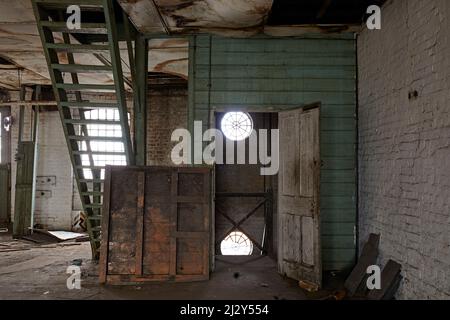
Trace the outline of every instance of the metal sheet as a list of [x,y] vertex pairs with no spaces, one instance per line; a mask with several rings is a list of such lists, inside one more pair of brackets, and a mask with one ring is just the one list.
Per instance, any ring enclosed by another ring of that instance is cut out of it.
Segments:
[[205,168],[134,167],[111,167],[107,169],[104,208],[103,233],[100,262],[100,282],[114,284],[132,283],[150,281],[192,281],[207,280],[209,276],[210,206],[210,170]]

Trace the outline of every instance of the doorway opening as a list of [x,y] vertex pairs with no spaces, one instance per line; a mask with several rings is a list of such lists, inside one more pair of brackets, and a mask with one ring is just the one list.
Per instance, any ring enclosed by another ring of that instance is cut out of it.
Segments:
[[[268,141],[268,154],[271,155],[270,144],[270,130],[278,128],[278,113],[245,112],[237,110],[229,112],[216,112],[215,117],[216,128],[220,129],[224,135],[223,152],[223,159],[230,160],[227,156],[227,144],[234,143],[234,161],[230,162],[226,161],[222,164],[215,164],[215,213],[214,217],[215,223],[214,235],[215,245],[215,256],[261,256],[268,255],[275,258],[276,224],[276,205],[277,175],[270,176],[261,174],[261,168],[265,166],[259,162],[255,164],[250,160],[250,137],[253,130],[257,131],[265,128],[269,134]],[[245,161],[242,165],[242,154],[238,156],[238,144],[245,145]],[[258,154],[260,146],[258,145]]]

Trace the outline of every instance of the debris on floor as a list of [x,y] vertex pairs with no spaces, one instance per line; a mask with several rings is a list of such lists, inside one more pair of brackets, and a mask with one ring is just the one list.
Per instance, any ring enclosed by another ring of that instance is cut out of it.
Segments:
[[333,292],[333,293],[326,296],[322,298],[318,299],[319,300],[325,300],[340,301],[345,299],[346,297],[347,292],[344,290],[340,290]]
[[15,240],[16,241],[12,241],[1,243],[0,244],[0,253],[8,252],[12,252],[28,250],[31,248],[26,244],[22,242]]
[[[205,300],[215,299],[224,300],[270,300],[274,299],[285,300],[305,300],[306,296],[294,280],[284,279],[277,273],[277,264],[267,256],[250,262],[239,264],[245,257],[227,257],[216,260],[216,267],[209,281],[190,283],[149,283],[132,286],[102,286],[98,284],[98,264],[91,260],[91,250],[90,243],[86,242],[75,246],[61,246],[61,244],[53,244],[57,248],[49,248],[29,242],[19,240],[13,242],[26,244],[30,249],[22,252],[0,253],[0,298],[5,299],[77,299],[134,299]],[[67,266],[80,264],[81,273],[81,290],[67,290]],[[237,281],[232,281],[235,273],[241,274]],[[5,239],[1,244],[11,243]]]
[[309,292],[317,292],[319,290],[319,286],[316,284],[306,280],[300,280],[299,283],[300,288],[301,288]]
[[33,233],[29,235],[21,237],[22,239],[30,241],[39,244],[43,245],[50,244],[55,244],[65,242],[71,240],[77,241],[78,239],[82,239],[86,238],[87,234],[78,233],[63,231],[49,231],[42,229],[33,229]]
[[394,297],[398,289],[403,278],[401,275],[401,265],[393,260],[389,260],[383,270],[381,274],[381,289],[379,290],[376,289],[369,292],[367,298],[371,300],[392,300]]
[[344,286],[348,293],[348,296],[353,296],[357,293],[360,295],[364,295],[366,289],[365,286],[365,281],[367,278],[367,274],[366,272],[368,267],[375,264],[377,260],[378,254],[378,248],[380,239],[380,235],[370,234],[369,238],[367,242],[364,246],[359,259],[356,265],[345,282]]
[[32,231],[39,233],[48,235],[53,237],[59,241],[76,240],[74,239],[85,237],[86,235],[87,234],[71,232],[63,231],[50,231],[39,229],[35,229]]
[[380,235],[370,234],[368,241],[364,246],[360,257],[356,265],[347,279],[344,284],[347,294],[350,299],[390,300],[394,298],[395,294],[399,287],[402,279],[401,272],[401,265],[392,260],[388,261],[381,274],[381,289],[368,290],[366,281],[367,282],[368,277],[367,270],[370,265],[375,265],[378,257],[378,250],[380,239]]

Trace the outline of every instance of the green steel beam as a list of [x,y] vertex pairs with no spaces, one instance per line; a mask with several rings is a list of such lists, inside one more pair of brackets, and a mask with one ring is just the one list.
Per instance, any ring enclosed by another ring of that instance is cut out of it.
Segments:
[[113,67],[113,72],[116,89],[116,95],[119,106],[119,114],[122,121],[122,131],[125,136],[125,149],[127,156],[127,165],[134,165],[135,163],[134,153],[133,152],[128,121],[128,116],[125,92],[123,80],[122,63],[120,56],[119,40],[115,14],[112,0],[103,0],[103,5],[105,12],[105,19],[108,31],[108,38],[111,49],[111,64]]
[[148,41],[144,38],[138,35],[135,45],[135,55],[136,77],[134,81],[134,100],[135,128],[135,140],[136,162],[137,165],[146,166],[147,138],[147,89],[148,85],[147,81],[148,77]]

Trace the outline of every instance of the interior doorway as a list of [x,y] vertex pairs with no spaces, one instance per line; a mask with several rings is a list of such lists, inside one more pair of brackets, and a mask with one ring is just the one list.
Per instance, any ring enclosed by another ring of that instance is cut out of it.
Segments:
[[[261,168],[265,166],[260,163],[259,158],[257,164],[251,164],[249,152],[251,140],[250,135],[253,130],[257,132],[261,129],[266,129],[268,133],[268,146],[270,150],[270,129],[278,129],[278,113],[243,112],[236,111],[215,113],[215,125],[224,135],[223,148],[223,158],[229,160],[227,153],[227,143],[234,145],[233,165],[224,160],[224,164],[216,164],[215,171],[215,256],[257,256],[268,255],[272,257],[276,257],[276,212],[277,175],[261,175]],[[245,144],[245,161],[242,165],[242,156],[238,165],[238,143]],[[258,143],[257,152],[260,153],[260,147]]]

